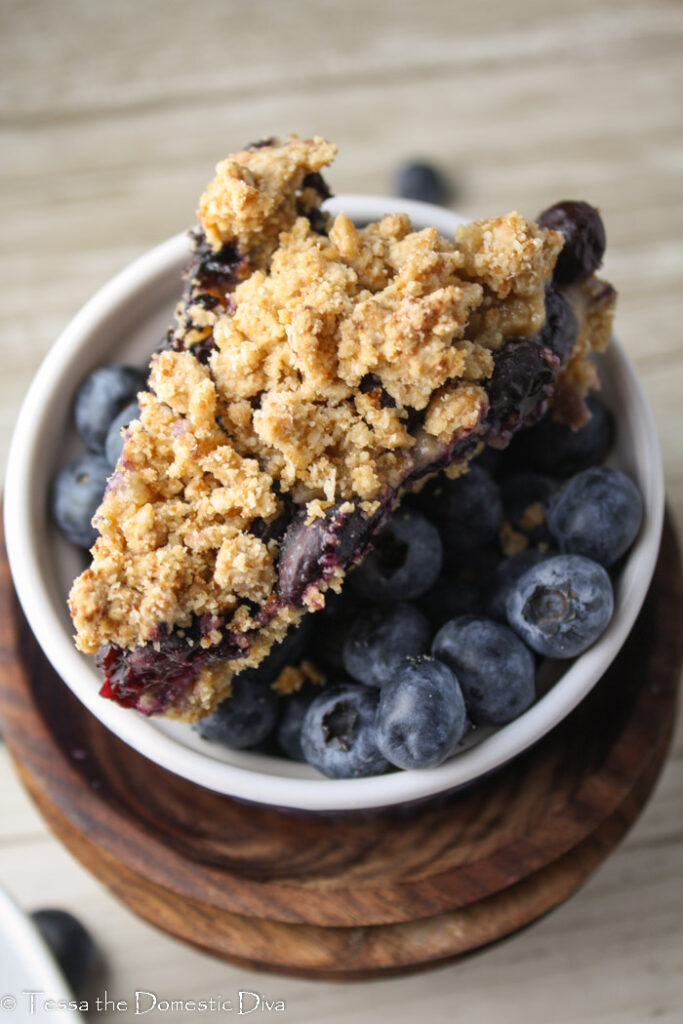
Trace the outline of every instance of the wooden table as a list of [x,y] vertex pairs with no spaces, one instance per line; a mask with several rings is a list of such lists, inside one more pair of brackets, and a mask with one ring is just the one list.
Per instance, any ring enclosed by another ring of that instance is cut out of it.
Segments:
[[[557,198],[580,196],[601,206],[610,238],[605,273],[620,290],[617,329],[644,381],[659,426],[673,516],[683,526],[682,408],[683,134],[683,8],[674,2],[574,2],[482,0],[468,5],[426,0],[414,5],[385,0],[251,0],[247,3],[119,0],[4,0],[0,14],[2,181],[0,439],[2,460],[22,394],[47,347],[83,301],[129,259],[191,222],[196,199],[218,159],[245,142],[274,132],[327,135],[341,146],[331,178],[336,191],[392,192],[392,173],[404,157],[422,156],[438,164],[454,181],[453,205],[471,217],[516,208],[531,216]],[[26,908],[55,903],[73,911],[91,928],[107,958],[107,974],[97,984],[115,999],[131,999],[136,989],[154,992],[161,999],[236,998],[240,988],[287,1002],[283,1018],[299,1024],[353,1021],[502,1021],[506,1024],[639,1024],[648,1019],[678,1022],[683,1012],[683,834],[683,773],[680,735],[653,801],[625,843],[577,896],[521,936],[465,962],[424,975],[347,986],[256,975],[201,955],[159,934],[120,906],[53,840],[21,789],[1,748],[0,879]],[[130,1016],[110,1009],[89,1019],[114,1022]],[[165,1021],[192,1020],[200,1014],[164,1012]]]

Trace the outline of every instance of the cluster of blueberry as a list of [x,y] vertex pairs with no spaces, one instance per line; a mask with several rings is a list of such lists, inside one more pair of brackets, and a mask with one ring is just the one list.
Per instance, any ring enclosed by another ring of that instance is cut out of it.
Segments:
[[[607,568],[615,565],[637,536],[643,514],[641,494],[622,472],[599,465],[610,439],[610,417],[599,399],[590,399],[591,420],[575,431],[546,416],[538,425],[520,433],[505,454],[488,450],[466,475],[454,481],[434,479],[417,495],[409,497],[377,539],[374,551],[351,573],[343,595],[328,597],[327,607],[284,641],[259,668],[242,673],[234,682],[233,695],[197,727],[204,737],[238,748],[253,747],[311,763],[327,776],[339,778],[375,775],[393,768],[436,767],[455,752],[469,728],[484,724],[501,725],[515,719],[535,701],[536,658],[573,658],[587,649],[603,633],[613,613],[613,592]],[[283,699],[272,690],[272,683],[285,664],[297,664],[307,658],[323,669],[330,684],[322,689],[308,682],[300,692]],[[499,539],[512,534],[525,550],[503,558]]]
[[72,544],[88,549],[95,543],[98,534],[91,522],[97,508],[101,502],[108,479],[120,456],[123,444],[121,430],[140,415],[136,399],[137,393],[145,387],[146,377],[144,372],[131,366],[111,365],[97,368],[82,383],[76,395],[73,412],[77,430],[91,450],[73,459],[60,470],[53,481],[50,502],[52,519]]
[[[479,725],[501,725],[519,716],[535,699],[536,656],[571,659],[586,650],[605,630],[613,611],[612,585],[607,571],[628,549],[640,529],[643,501],[631,480],[619,471],[599,466],[610,440],[610,416],[598,398],[590,398],[590,421],[575,431],[547,416],[536,425],[520,432],[505,453],[489,449],[456,481],[434,478],[416,495],[411,495],[376,540],[374,550],[351,573],[343,596],[329,595],[326,609],[280,643],[258,668],[241,673],[234,681],[232,696],[198,726],[201,735],[236,748],[258,748],[308,762],[330,777],[357,777],[381,773],[391,768],[423,768],[439,765],[456,751],[468,728]],[[74,411],[77,428],[91,450],[66,465],[55,478],[52,495],[53,519],[71,542],[89,548],[97,535],[90,523],[121,449],[120,429],[138,414],[134,395],[145,385],[142,372],[125,365],[95,369],[78,390]],[[311,683],[284,699],[271,686],[284,667],[308,660],[321,669],[330,685],[321,688]],[[524,550],[503,558],[500,537],[512,542]]]

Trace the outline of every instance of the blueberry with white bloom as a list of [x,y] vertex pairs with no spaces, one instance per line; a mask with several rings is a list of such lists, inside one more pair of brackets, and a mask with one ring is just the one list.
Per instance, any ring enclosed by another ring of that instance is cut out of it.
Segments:
[[53,520],[69,541],[80,547],[89,548],[95,543],[98,533],[91,523],[93,517],[102,500],[111,468],[104,456],[92,453],[87,453],[71,461],[60,470],[52,482],[50,498],[50,507]]
[[427,653],[431,641],[432,631],[428,620],[416,607],[403,602],[391,607],[376,607],[362,614],[354,621],[344,646],[343,656],[345,669],[356,680],[371,686],[382,686],[392,678],[397,663],[404,657],[410,655],[415,656]]
[[469,716],[474,723],[500,725],[515,719],[532,704],[535,696],[535,667],[533,655],[515,633],[506,626],[487,618],[475,616],[461,616],[445,624],[436,635],[432,648],[433,656],[448,665],[457,675],[465,700]]
[[528,570],[518,581],[508,597],[506,605],[509,624],[528,646],[540,654],[553,658],[571,658],[579,655],[593,644],[605,630],[612,616],[614,607],[612,587],[608,574],[601,565],[580,555],[568,554],[553,557]]
[[455,751],[467,728],[467,715],[463,695],[457,678],[448,666],[427,656],[405,658],[399,664],[392,680],[382,687],[377,717],[377,741],[379,748],[390,763],[402,769],[413,769],[434,767],[442,763]]
[[371,776],[383,773],[388,767],[387,761],[378,748],[375,730],[378,690],[355,683],[344,683],[327,688],[313,700],[304,717],[301,729],[301,745],[305,760],[330,778],[349,778]]
[[92,451],[103,452],[107,433],[112,422],[124,408],[135,401],[137,393],[145,388],[145,374],[135,367],[124,365],[110,365],[97,368],[82,383],[76,395],[74,403],[74,416],[77,429]]
[[[556,552],[548,553],[543,553],[536,549],[527,549],[499,563],[490,578],[485,597],[485,610],[488,616],[507,625],[506,602],[509,594],[518,580],[527,570],[552,556]],[[477,612],[478,608],[462,610]]]
[[547,519],[549,530],[563,552],[583,555],[605,566],[610,566],[631,546],[639,531],[643,516],[643,501],[635,484],[621,471],[604,467],[594,467],[574,476],[550,502]]

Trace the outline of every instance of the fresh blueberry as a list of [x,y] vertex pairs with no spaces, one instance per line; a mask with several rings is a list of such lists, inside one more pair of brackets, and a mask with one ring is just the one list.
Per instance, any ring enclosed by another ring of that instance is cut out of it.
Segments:
[[393,679],[381,689],[377,721],[377,742],[380,749],[390,763],[405,769],[427,768],[439,765],[452,754],[466,731],[467,719],[464,699],[458,680],[449,667],[433,658],[423,656],[416,658],[405,658],[399,665]]
[[490,579],[484,604],[487,614],[494,619],[507,624],[506,602],[509,594],[523,574],[529,569],[552,556],[550,553],[543,553],[536,549],[527,549],[513,557],[503,560],[495,570]]
[[570,554],[554,556],[531,568],[520,578],[507,598],[507,613],[509,624],[530,647],[540,654],[553,658],[571,658],[580,654],[593,644],[602,633],[611,619],[613,611],[613,594],[609,576],[601,565],[582,556]]
[[288,759],[300,762],[306,761],[301,744],[301,731],[303,720],[311,704],[315,694],[307,688],[305,692],[294,693],[283,701],[284,708],[276,732],[277,742],[281,751]]
[[374,541],[374,548],[350,575],[349,581],[360,596],[372,601],[389,602],[414,599],[429,590],[441,572],[443,551],[439,533],[435,526],[419,513],[407,509],[395,514]]
[[498,622],[478,616],[462,616],[447,623],[439,630],[432,646],[432,656],[448,665],[456,674],[461,686],[469,716],[477,724],[503,724],[516,718],[532,704],[535,696],[534,676],[535,668],[533,655],[512,630]]
[[259,668],[244,670],[233,679],[230,696],[221,702],[215,712],[198,723],[197,728],[203,738],[224,744],[234,749],[245,749],[261,743],[272,733],[278,717],[279,699],[268,680],[263,678]]
[[533,543],[546,542],[551,539],[546,523],[547,503],[560,486],[553,480],[535,472],[519,472],[506,477],[501,484],[501,493],[505,517],[514,530],[523,534]]
[[407,162],[399,168],[396,177],[396,190],[398,195],[403,198],[422,201],[442,206],[448,199],[449,188],[442,174],[432,165],[422,162]]
[[120,457],[123,446],[123,438],[121,432],[125,428],[134,420],[139,418],[140,414],[140,409],[137,402],[133,402],[125,407],[115,418],[112,422],[107,433],[105,443],[105,455],[110,465],[115,467]]
[[482,591],[480,586],[475,582],[459,578],[454,571],[448,570],[443,573],[432,587],[420,598],[420,606],[427,616],[433,627],[437,629],[447,621],[459,614],[474,613],[482,610]]
[[77,429],[92,451],[103,452],[108,429],[113,421],[123,409],[134,401],[138,392],[144,389],[146,377],[144,373],[132,366],[120,365],[102,366],[92,372],[82,383],[76,395],[74,403],[74,416]]
[[31,917],[74,992],[80,993],[89,977],[98,965],[99,953],[89,932],[77,918],[65,910],[53,908],[43,908],[32,913]]
[[538,218],[538,225],[561,232],[564,237],[564,245],[558,257],[554,272],[554,280],[561,285],[567,285],[587,279],[601,265],[606,245],[605,228],[599,213],[594,207],[584,201],[562,201],[544,211]]
[[406,603],[400,603],[392,607],[376,607],[355,619],[344,647],[343,655],[345,670],[356,680],[371,686],[382,686],[392,678],[397,664],[404,657],[427,653],[431,641],[432,631],[428,619],[415,607]]
[[591,416],[584,425],[576,429],[555,419],[551,410],[534,426],[521,431],[516,437],[510,450],[510,458],[520,465],[525,465],[540,473],[556,477],[567,477],[599,463],[602,459],[610,443],[612,430],[611,417],[601,400],[595,396],[590,396],[585,403]]
[[610,566],[631,546],[639,531],[643,516],[643,501],[634,483],[621,471],[604,467],[594,467],[572,477],[552,500],[548,510],[548,527],[563,552],[583,555],[605,566]]
[[102,500],[108,478],[111,473],[111,467],[103,455],[88,453],[71,461],[59,471],[52,484],[50,499],[51,514],[56,524],[70,542],[84,548],[91,548],[98,536],[97,530],[91,524],[92,519]]
[[440,531],[444,546],[448,552],[464,552],[484,546],[495,539],[503,518],[503,509],[498,485],[487,471],[474,463],[468,472],[454,480],[438,479],[425,488],[424,499],[432,504],[431,515]]
[[301,732],[301,745],[306,761],[330,778],[346,778],[372,776],[383,773],[388,766],[376,743],[375,727],[378,693],[375,689],[358,684],[347,683],[333,686],[323,692],[313,700],[304,717]]

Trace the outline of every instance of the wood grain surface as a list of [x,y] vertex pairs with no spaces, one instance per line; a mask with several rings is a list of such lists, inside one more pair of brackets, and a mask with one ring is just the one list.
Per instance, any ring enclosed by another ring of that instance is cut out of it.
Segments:
[[[516,207],[531,215],[559,197],[585,197],[601,206],[610,239],[604,272],[620,290],[617,331],[640,374],[660,429],[670,505],[679,529],[683,521],[683,336],[683,192],[683,8],[677,0],[515,0],[481,0],[476,4],[347,0],[232,0],[116,0],[4,0],[0,7],[0,147],[0,359],[0,463],[20,401],[44,352],[84,300],[135,255],[190,223],[196,199],[219,157],[249,139],[274,132],[326,133],[342,146],[332,177],[336,191],[392,192],[396,163],[413,154],[435,161],[453,182],[452,206],[473,217]],[[83,918],[106,953],[108,991],[126,998],[136,986],[183,999],[248,988],[287,999],[286,1019],[303,1024],[391,1021],[503,1021],[507,1024],[640,1024],[649,1019],[678,1024],[683,1004],[683,892],[683,762],[680,726],[654,798],[628,838],[576,898],[508,944],[425,978],[401,979],[352,988],[284,979],[271,983],[245,969],[233,970],[153,930],[114,901],[49,834],[23,792],[0,745],[0,878],[26,907],[59,902]],[[123,1017],[111,1009],[90,1019],[113,1024]],[[167,1012],[165,1020],[184,1023],[187,1013]]]
[[137,913],[182,939],[241,964],[317,977],[367,977],[438,963],[503,937],[547,912],[583,882],[630,827],[655,783],[670,742],[682,656],[683,576],[675,535],[667,519],[655,577],[642,612],[623,650],[596,688],[566,721],[518,759],[473,788],[402,814],[319,816],[293,815],[233,801],[174,776],[126,746],[97,721],[59,680],[38,648],[13,595],[7,560],[0,555],[0,597],[9,610],[0,627],[0,654],[7,671],[0,693],[0,716],[22,780],[54,832],[89,869]]

